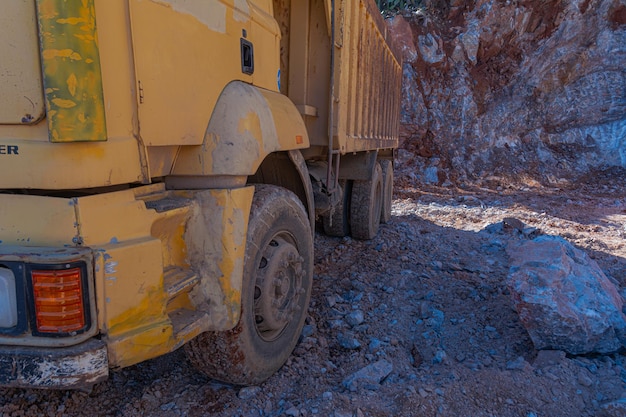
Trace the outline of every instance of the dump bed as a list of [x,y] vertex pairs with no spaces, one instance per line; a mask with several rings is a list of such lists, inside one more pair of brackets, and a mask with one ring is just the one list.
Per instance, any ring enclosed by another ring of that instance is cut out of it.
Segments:
[[370,150],[396,148],[398,144],[399,126],[399,112],[402,73],[400,56],[388,35],[386,25],[373,0],[274,0],[274,13],[282,31],[281,50],[281,91],[289,96],[296,105],[305,119],[312,147],[307,156],[317,152],[325,153],[330,143],[335,151],[342,154]]

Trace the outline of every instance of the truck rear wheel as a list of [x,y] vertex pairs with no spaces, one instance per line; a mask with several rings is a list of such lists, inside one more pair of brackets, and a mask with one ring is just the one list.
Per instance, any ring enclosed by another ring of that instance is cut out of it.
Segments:
[[393,163],[389,160],[381,160],[380,162],[382,173],[382,208],[381,212],[380,223],[387,224],[391,219],[391,209],[393,197],[393,180],[394,182]]
[[352,189],[352,182],[349,180],[339,180],[339,185],[341,186],[343,193],[341,201],[334,209],[331,214],[323,216],[323,225],[325,234],[330,236],[339,237],[343,237],[350,234],[350,225],[349,220],[351,191]]
[[372,176],[369,180],[355,180],[353,184],[351,201],[350,218],[352,236],[357,239],[368,240],[373,238],[377,234],[381,215],[381,210],[383,194],[382,187],[382,171],[379,163],[376,163]]
[[186,344],[186,351],[192,363],[210,377],[229,383],[240,385],[254,385],[266,380],[284,364],[293,350],[301,333],[310,300],[313,272],[313,238],[307,213],[299,199],[290,191],[276,186],[258,185],[255,192],[250,217],[247,237],[242,294],[242,308],[240,321],[234,329],[224,332],[206,332]]

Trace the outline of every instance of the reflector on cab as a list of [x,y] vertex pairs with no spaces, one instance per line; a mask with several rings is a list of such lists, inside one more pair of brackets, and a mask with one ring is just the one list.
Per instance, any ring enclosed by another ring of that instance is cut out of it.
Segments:
[[85,329],[86,321],[83,294],[83,271],[80,267],[61,270],[31,270],[36,328],[39,333],[69,333]]

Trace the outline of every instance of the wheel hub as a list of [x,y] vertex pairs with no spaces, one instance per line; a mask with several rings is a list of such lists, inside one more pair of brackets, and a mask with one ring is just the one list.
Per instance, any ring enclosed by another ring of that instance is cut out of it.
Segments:
[[266,246],[257,275],[255,289],[255,319],[257,330],[262,338],[269,341],[277,338],[293,318],[296,312],[300,309],[299,304],[300,295],[305,292],[302,283],[305,272],[303,268],[304,259],[300,256],[295,246],[284,239],[277,237]]

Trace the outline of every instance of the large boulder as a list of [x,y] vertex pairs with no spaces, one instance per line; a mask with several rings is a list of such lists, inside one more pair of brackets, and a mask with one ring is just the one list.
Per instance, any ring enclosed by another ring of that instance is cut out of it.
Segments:
[[515,307],[536,348],[560,350],[573,354],[602,353],[614,352],[626,345],[626,316],[622,313],[623,301],[616,286],[602,271],[594,260],[562,238],[551,236],[541,236],[508,247],[507,251],[512,262],[507,282]]

